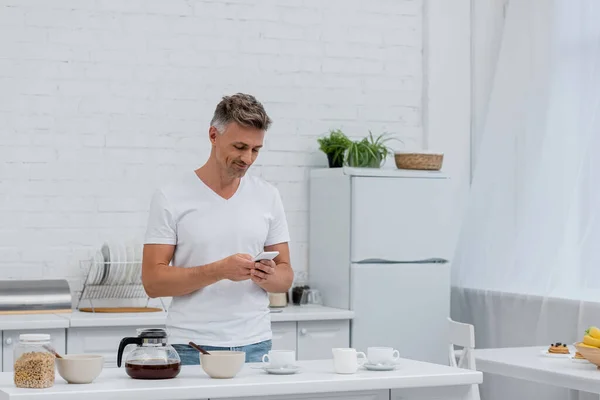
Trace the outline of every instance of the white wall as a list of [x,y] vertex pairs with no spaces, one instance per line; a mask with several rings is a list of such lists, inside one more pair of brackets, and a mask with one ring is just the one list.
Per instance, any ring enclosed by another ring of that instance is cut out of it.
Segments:
[[452,213],[452,228],[453,234],[450,238],[452,249],[457,240],[462,217],[468,196],[470,180],[471,104],[471,28],[470,24],[471,10],[470,0],[426,0],[425,5],[425,25],[424,29],[425,55],[425,90],[424,95],[425,115],[424,119],[426,123],[424,139],[425,147],[444,151],[444,172],[450,176],[452,183],[451,196],[448,200],[448,206]]
[[76,288],[83,274],[77,263],[107,239],[142,238],[151,190],[173,174],[200,166],[208,155],[207,128],[214,108],[222,95],[249,91],[261,100],[275,121],[253,172],[276,184],[281,191],[291,228],[293,268],[307,269],[307,168],[326,165],[325,156],[317,151],[316,138],[331,128],[342,128],[354,137],[386,131],[396,133],[409,143],[422,143],[422,0],[292,0],[288,1],[242,0],[212,1],[190,0],[0,0],[0,269],[0,279],[67,277]]

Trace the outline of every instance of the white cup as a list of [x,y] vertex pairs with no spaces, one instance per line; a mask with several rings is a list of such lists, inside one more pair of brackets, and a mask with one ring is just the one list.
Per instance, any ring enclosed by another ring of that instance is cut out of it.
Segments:
[[352,374],[356,372],[359,366],[363,365],[366,361],[366,355],[362,352],[358,352],[352,348],[332,348],[333,357],[334,369],[336,373],[341,374]]
[[390,347],[370,347],[367,349],[368,359],[369,363],[374,364],[391,364],[399,359],[399,351]]
[[295,365],[296,359],[294,350],[271,350],[268,354],[264,354],[262,358],[262,363],[269,363],[270,367],[276,368],[280,368]]

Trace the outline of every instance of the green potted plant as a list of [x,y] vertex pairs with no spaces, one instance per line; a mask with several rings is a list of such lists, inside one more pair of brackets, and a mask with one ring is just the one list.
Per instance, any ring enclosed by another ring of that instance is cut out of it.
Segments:
[[326,154],[330,168],[338,168],[343,166],[345,152],[352,142],[341,130],[337,129],[338,130],[331,130],[329,136],[319,138],[318,141],[321,150]]
[[380,168],[389,154],[394,151],[384,144],[391,140],[399,140],[388,137],[386,133],[373,137],[372,131],[369,131],[369,135],[361,140],[352,142],[347,149],[345,161],[348,166],[366,168]]

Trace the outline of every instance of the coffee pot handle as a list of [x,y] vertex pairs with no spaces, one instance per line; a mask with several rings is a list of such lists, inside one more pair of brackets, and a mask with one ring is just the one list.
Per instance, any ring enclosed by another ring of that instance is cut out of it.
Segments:
[[123,352],[126,346],[130,344],[134,344],[141,345],[143,344],[143,339],[139,337],[126,337],[121,340],[118,351],[117,358],[117,366],[120,367],[121,365],[122,358]]

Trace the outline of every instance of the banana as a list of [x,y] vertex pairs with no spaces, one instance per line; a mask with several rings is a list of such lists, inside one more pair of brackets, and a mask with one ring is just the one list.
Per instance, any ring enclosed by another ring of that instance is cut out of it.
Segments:
[[594,326],[593,326],[586,330],[586,334],[596,339],[600,339],[600,329]]
[[583,341],[585,344],[599,348],[600,348],[600,339],[593,338],[592,336],[586,334],[583,339]]
[[578,343],[578,346],[589,348],[596,348],[598,347],[588,345],[583,343]]

